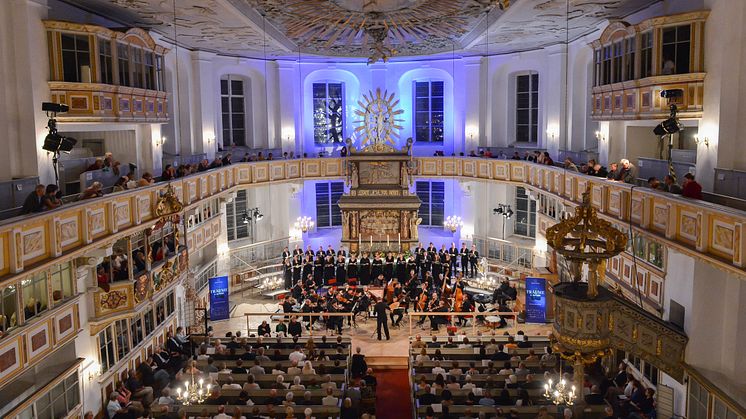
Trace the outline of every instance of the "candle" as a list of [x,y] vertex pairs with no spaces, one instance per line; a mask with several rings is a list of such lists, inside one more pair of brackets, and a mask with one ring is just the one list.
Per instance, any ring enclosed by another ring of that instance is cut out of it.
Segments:
[[386,237],[387,241],[387,247],[391,246],[390,245],[389,240],[389,236],[387,233]]
[[372,249],[372,245],[373,241],[372,238],[372,234],[370,237],[370,241],[371,251]]
[[398,233],[398,245],[400,251],[401,249],[401,233]]

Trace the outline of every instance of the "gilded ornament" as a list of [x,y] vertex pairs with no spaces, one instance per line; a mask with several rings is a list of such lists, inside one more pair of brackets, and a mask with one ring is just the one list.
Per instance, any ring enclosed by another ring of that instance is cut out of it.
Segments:
[[157,203],[155,212],[156,216],[161,217],[181,212],[183,209],[183,205],[180,201],[176,195],[174,190],[170,182],[167,187],[165,192],[162,194]]

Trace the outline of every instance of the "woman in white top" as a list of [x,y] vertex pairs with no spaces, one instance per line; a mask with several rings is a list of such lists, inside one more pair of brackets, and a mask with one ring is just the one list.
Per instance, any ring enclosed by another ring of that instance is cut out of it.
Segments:
[[305,390],[305,386],[301,384],[301,377],[299,376],[295,376],[293,382],[294,383],[290,386],[290,390]]
[[253,374],[249,374],[248,378],[247,383],[244,384],[243,389],[244,390],[248,392],[252,390],[256,390],[260,389],[260,388],[259,384],[255,382],[255,378]]
[[315,370],[313,369],[311,361],[305,361],[304,365],[302,369],[302,374],[308,374],[313,375],[315,374]]
[[419,363],[430,360],[430,358],[427,354],[427,352],[426,348],[422,348],[419,354],[416,356],[415,360],[418,364]]

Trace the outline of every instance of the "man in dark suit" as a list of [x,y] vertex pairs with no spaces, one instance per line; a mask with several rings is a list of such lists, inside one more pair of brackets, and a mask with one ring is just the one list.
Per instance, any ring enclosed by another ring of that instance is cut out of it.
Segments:
[[465,277],[467,276],[469,263],[469,250],[466,245],[467,244],[462,242],[462,246],[459,252],[461,268],[462,275]]
[[472,245],[471,252],[470,250],[469,257],[469,261],[470,269],[469,276],[473,279],[476,275],[477,268],[479,257],[479,253],[477,250],[476,245]]
[[386,311],[390,309],[383,300],[378,300],[374,306],[374,311],[376,315],[377,321],[377,332],[378,340],[382,340],[381,333],[381,328],[383,328],[386,336],[386,340],[390,340],[390,336],[388,326],[388,319]]
[[30,193],[25,200],[22,209],[21,214],[27,214],[34,213],[43,211],[44,208],[42,204],[43,198],[45,194],[45,186],[40,184],[36,186],[35,190]]
[[594,385],[591,388],[591,393],[585,396],[585,400],[586,404],[591,405],[601,405],[605,404],[604,395],[600,394],[598,386]]
[[491,360],[494,361],[507,361],[511,359],[510,355],[504,352],[504,348],[503,344],[499,344],[498,347],[497,351],[492,355]]
[[236,366],[232,368],[231,373],[232,374],[248,374],[247,369],[243,367],[243,363],[242,359],[238,359],[237,361],[236,359]]

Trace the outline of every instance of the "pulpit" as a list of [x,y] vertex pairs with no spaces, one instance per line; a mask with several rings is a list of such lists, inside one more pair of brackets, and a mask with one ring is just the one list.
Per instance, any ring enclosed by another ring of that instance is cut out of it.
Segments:
[[421,221],[417,214],[421,203],[418,197],[409,192],[414,167],[411,155],[411,139],[404,148],[399,150],[382,142],[375,142],[359,150],[348,143],[349,151],[346,161],[347,182],[350,189],[349,194],[342,196],[338,202],[342,215],[343,222],[342,243],[349,248],[351,252],[374,252],[383,251],[405,252],[417,245],[418,239],[418,226]]

